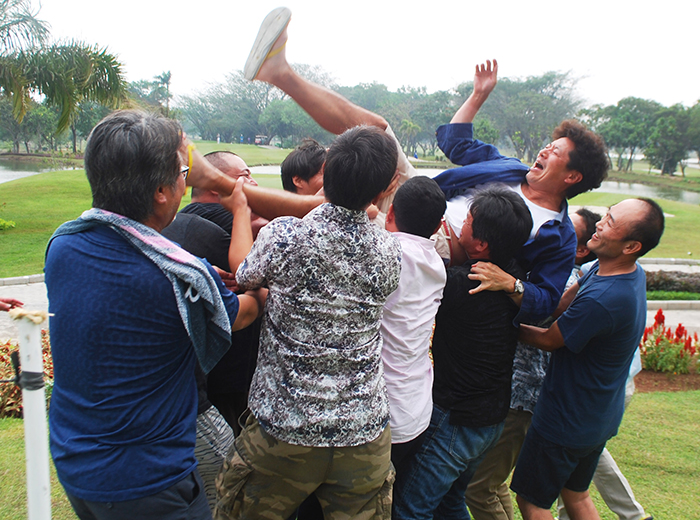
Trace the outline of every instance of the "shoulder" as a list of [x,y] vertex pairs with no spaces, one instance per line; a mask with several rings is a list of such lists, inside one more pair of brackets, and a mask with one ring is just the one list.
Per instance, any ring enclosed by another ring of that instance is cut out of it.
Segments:
[[182,233],[193,233],[191,232],[212,234],[220,236],[229,235],[221,227],[197,214],[179,212],[171,224],[164,228],[161,233],[168,238],[175,239],[170,237]]
[[286,216],[276,218],[260,229],[256,242],[262,238],[263,240],[267,238],[274,237],[278,239],[285,236],[290,237],[296,234],[303,228],[308,225],[308,221],[303,220],[295,217]]
[[118,233],[107,226],[103,225],[98,225],[77,233],[63,234],[54,237],[51,241],[48,253],[50,255],[62,248],[69,249],[73,249],[77,248],[76,252],[79,253],[83,252],[87,253],[89,249],[114,248],[122,248],[126,251],[130,251],[134,249]]
[[446,291],[454,292],[456,291],[467,292],[480,284],[480,281],[476,280],[472,280],[468,277],[471,272],[471,266],[474,262],[468,262],[460,266],[454,266],[447,269]]
[[390,234],[398,240],[401,250],[401,257],[402,279],[406,276],[413,277],[420,276],[424,279],[434,279],[444,285],[446,277],[446,270],[444,262],[435,249],[435,244],[433,240],[401,232],[392,233]]

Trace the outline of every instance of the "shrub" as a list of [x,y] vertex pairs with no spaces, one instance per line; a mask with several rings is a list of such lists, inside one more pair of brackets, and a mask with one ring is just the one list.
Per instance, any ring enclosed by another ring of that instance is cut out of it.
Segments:
[[3,220],[5,219],[0,218],[0,231],[2,231],[13,228],[17,225],[16,224],[15,222],[10,220],[9,221]]
[[652,291],[647,291],[647,300],[700,300],[700,293],[687,292],[667,291],[663,291],[656,290]]
[[[21,389],[15,383],[0,383],[0,418],[7,417],[13,417],[17,418],[22,417],[22,396]],[[42,351],[44,371],[45,390],[47,409],[49,404],[53,387],[53,363],[51,354],[49,334],[46,330],[42,330]],[[8,341],[4,343],[0,343],[0,379],[7,380],[14,378],[15,374],[11,362],[11,352],[18,350],[17,346]]]
[[700,293],[700,274],[694,273],[688,273],[676,271],[647,271],[646,275],[647,291],[671,291]]
[[665,327],[665,319],[662,309],[658,309],[654,325],[646,328],[640,346],[641,355],[644,368],[648,370],[678,374],[686,374],[697,365],[698,354],[697,350],[698,336],[696,332],[692,337],[681,323],[674,332],[670,327]]

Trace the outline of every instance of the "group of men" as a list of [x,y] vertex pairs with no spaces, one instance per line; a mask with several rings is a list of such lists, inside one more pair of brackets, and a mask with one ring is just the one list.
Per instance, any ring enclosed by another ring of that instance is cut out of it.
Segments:
[[[284,58],[290,12],[282,7],[266,17],[245,68],[246,78],[271,83],[286,92],[323,127],[339,136],[328,150],[308,142],[283,164],[284,192],[257,187],[241,157],[219,152],[203,158],[173,121],[133,111],[116,112],[97,124],[87,143],[85,165],[93,196],[93,208],[56,231],[47,248],[46,279],[49,296],[55,381],[50,417],[52,453],[60,480],[79,518],[212,518],[288,518],[375,518],[467,518],[468,485],[487,454],[511,460],[501,485],[518,459],[512,485],[524,518],[550,518],[549,509],[560,493],[570,518],[598,517],[587,491],[606,441],[615,434],[622,416],[625,380],[646,320],[645,277],[636,260],[657,244],[663,231],[663,212],[649,199],[630,199],[611,207],[582,244],[568,215],[567,198],[599,186],[609,167],[603,140],[578,123],[565,120],[530,168],[473,138],[471,122],[497,83],[497,62],[477,66],[473,93],[437,133],[439,146],[457,167],[430,179],[416,174],[384,119],[297,75]],[[513,411],[518,370],[539,377],[542,388],[521,450],[500,450]],[[223,466],[215,484],[196,470],[195,446],[201,437]],[[561,297],[580,246],[597,255],[598,262]],[[237,436],[226,457],[223,437],[223,426],[231,427]],[[177,213],[186,185],[193,185],[192,204]],[[556,319],[547,329],[535,326],[554,313]]]

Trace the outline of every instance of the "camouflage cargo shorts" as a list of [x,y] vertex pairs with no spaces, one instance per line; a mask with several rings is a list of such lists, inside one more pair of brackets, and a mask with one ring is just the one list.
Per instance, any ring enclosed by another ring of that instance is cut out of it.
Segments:
[[236,439],[216,480],[218,500],[214,516],[217,520],[247,518],[287,519],[308,495],[315,492],[323,510],[326,519],[390,519],[391,505],[394,472],[390,462],[391,439],[389,425],[375,441],[355,447],[307,447],[288,444],[265,433],[251,413],[244,429]]

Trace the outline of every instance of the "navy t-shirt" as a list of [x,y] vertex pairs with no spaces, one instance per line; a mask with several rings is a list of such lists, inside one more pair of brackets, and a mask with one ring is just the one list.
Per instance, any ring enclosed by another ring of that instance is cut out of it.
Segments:
[[[51,317],[50,326],[55,379],[50,410],[51,449],[59,479],[68,492],[82,499],[101,502],[130,500],[154,494],[171,486],[191,472],[197,466],[194,454],[197,405],[195,378],[196,355],[178,312],[172,285],[157,266],[108,227],[99,226],[86,232],[54,238],[48,253],[45,270]],[[238,312],[238,298],[225,288],[209,265],[209,270],[220,285],[222,296],[232,323]]]
[[616,434],[623,415],[625,385],[632,359],[644,330],[646,321],[646,280],[644,271],[638,263],[633,273],[611,276],[599,276],[597,263],[581,280],[579,292],[568,309],[557,321],[566,345],[552,353],[550,364],[536,408],[532,423],[538,433],[552,442],[572,448],[596,447]]

